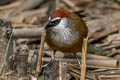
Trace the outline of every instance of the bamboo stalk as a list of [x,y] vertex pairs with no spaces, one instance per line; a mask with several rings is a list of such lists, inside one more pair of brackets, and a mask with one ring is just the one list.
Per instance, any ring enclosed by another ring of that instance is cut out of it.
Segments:
[[85,40],[84,38],[82,49],[82,55],[81,68],[81,75],[80,80],[85,80],[86,67],[86,59],[87,47],[87,42],[88,38],[86,38]]
[[18,7],[16,6],[20,5],[20,1],[17,1],[8,5],[2,6],[1,5],[0,10],[3,10],[13,8]]
[[62,80],[62,63],[60,58],[59,65],[59,80]]
[[13,23],[13,25],[15,28],[19,28],[28,27],[26,28],[31,27],[35,27],[33,28],[38,27],[41,26],[39,27],[43,26],[41,24],[39,25],[28,24],[20,23]]
[[[92,54],[87,53],[86,57],[88,58],[86,59],[104,59],[102,60],[109,59],[113,59],[110,57],[103,56]],[[64,54],[64,57],[67,58],[73,56],[71,57],[75,57],[70,53],[68,53]],[[49,56],[51,56],[51,52],[49,51],[44,51],[44,53],[45,53]],[[76,53],[77,57],[80,58],[81,58],[82,53],[81,55],[81,53]],[[61,54],[63,52],[56,52],[56,57],[57,55],[57,54]]]
[[43,30],[41,41],[40,46],[40,50],[38,55],[38,59],[36,71],[36,77],[39,77],[40,71],[41,73],[42,61],[42,53],[45,41],[46,31],[47,30]]
[[[90,67],[91,69],[94,65],[94,67],[97,66],[96,69],[97,67],[99,68],[104,67],[115,68],[119,68],[120,67],[120,63],[119,65],[120,61],[116,59],[87,59],[86,61],[88,68]],[[62,58],[64,59],[61,59],[62,63],[63,62],[69,62],[75,64],[79,63],[75,60],[77,59]],[[44,57],[43,56],[42,61],[48,62],[52,59],[49,57]],[[58,61],[60,60],[60,59],[56,58],[54,59]],[[98,66],[99,66],[100,67],[98,67]]]
[[100,80],[120,80],[120,75],[119,74],[117,75],[101,75],[97,78]]
[[13,30],[14,34],[14,38],[40,38],[42,34],[43,30],[43,28],[23,28],[21,29],[15,29]]

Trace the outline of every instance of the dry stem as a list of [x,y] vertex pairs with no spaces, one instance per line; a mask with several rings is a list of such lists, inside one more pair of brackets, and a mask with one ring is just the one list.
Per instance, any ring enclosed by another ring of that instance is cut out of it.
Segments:
[[40,49],[38,57],[37,67],[36,71],[37,73],[36,75],[38,78],[41,71],[42,61],[42,54],[45,41],[46,31],[47,30],[43,30],[42,37],[41,38]]
[[86,59],[87,47],[87,42],[88,38],[86,38],[85,40],[84,38],[82,49],[82,55],[81,68],[81,75],[80,80],[85,80],[86,67]]
[[62,80],[62,63],[60,58],[59,63],[59,80]]

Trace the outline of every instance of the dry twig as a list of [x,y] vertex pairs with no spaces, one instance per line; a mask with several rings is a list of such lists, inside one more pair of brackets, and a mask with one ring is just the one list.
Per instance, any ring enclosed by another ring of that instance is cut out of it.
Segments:
[[20,1],[17,1],[8,5],[2,6],[1,5],[0,10],[3,10],[13,8],[17,7],[20,3]]
[[59,64],[59,80],[62,80],[62,63],[60,59]]
[[87,47],[87,42],[88,38],[86,38],[85,40],[84,38],[82,49],[82,55],[81,68],[81,75],[80,80],[85,80],[86,67],[86,59]]
[[41,71],[42,61],[42,54],[44,45],[46,33],[46,30],[44,28],[42,35],[40,46],[40,49],[38,57],[37,67],[36,71],[37,73],[36,75],[38,78]]

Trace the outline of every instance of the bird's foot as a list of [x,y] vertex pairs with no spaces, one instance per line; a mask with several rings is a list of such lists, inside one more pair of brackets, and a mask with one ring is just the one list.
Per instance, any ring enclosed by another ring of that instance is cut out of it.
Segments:
[[55,59],[55,55],[52,55],[51,57],[51,61],[54,61]]

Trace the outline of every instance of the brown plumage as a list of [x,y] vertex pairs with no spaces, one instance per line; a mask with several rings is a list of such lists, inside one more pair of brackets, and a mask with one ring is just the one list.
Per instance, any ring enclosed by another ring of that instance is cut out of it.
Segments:
[[[86,25],[82,19],[77,15],[75,13],[67,12],[69,11],[62,9],[60,9],[56,11],[51,14],[50,21],[51,24],[48,23],[47,28],[46,26],[47,31],[46,29],[47,36],[46,37],[46,41],[50,48],[54,51],[60,51],[66,53],[72,53],[81,52],[82,48],[83,40],[86,36],[87,38],[88,30],[88,29]],[[48,26],[50,25],[51,27]],[[57,21],[57,25],[56,23]]]

